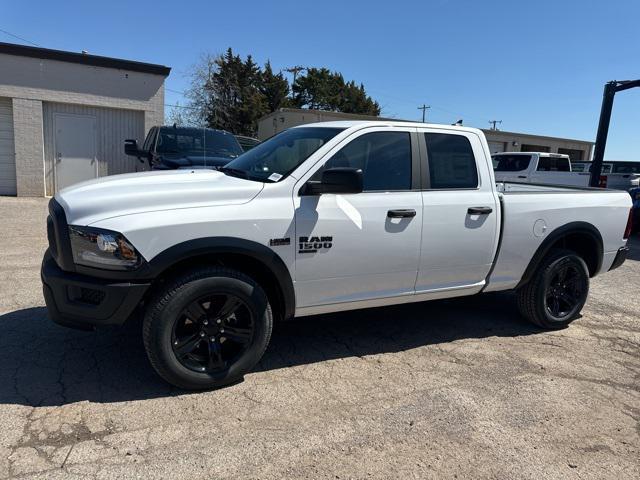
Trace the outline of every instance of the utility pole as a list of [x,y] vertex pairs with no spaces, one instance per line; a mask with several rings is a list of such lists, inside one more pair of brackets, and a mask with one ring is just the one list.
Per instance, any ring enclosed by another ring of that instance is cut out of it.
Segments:
[[502,120],[492,120],[487,123],[492,124],[492,126],[491,130],[497,131],[498,129],[496,125],[497,124],[501,124],[502,122]]
[[[293,78],[292,87],[296,83],[297,74],[302,71],[307,69],[305,67],[297,65],[289,68],[286,68],[285,71],[289,73],[293,74]],[[292,88],[291,94],[293,97],[293,88]]]
[[430,109],[432,107],[425,104],[421,105],[423,106],[418,107],[419,110],[422,110],[422,123],[425,123],[426,114],[426,110]]
[[593,161],[591,169],[590,187],[599,187],[603,160],[611,117],[615,93],[632,88],[640,87],[640,80],[636,80],[628,81],[611,81],[605,84],[599,122],[594,151]]

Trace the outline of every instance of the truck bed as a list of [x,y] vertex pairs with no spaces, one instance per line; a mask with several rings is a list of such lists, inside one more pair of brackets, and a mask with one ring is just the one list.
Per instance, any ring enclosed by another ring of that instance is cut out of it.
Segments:
[[558,185],[542,184],[518,182],[505,181],[503,182],[496,182],[497,192],[508,194],[511,193],[534,193],[563,192],[575,193],[580,191],[593,192],[607,192],[610,190],[583,186],[565,185]]
[[513,288],[517,286],[534,254],[545,240],[557,230],[571,224],[594,228],[602,239],[603,253],[602,265],[595,274],[608,271],[623,240],[624,229],[631,206],[631,200],[629,194],[623,191],[584,187],[530,184],[511,182],[496,182],[497,189],[501,204],[501,234],[498,254],[484,291],[493,291]]

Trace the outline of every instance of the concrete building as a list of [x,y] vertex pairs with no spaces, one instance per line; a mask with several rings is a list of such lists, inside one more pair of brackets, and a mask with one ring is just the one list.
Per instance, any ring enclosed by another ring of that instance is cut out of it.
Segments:
[[106,175],[135,171],[144,168],[142,164],[123,154],[123,141],[128,138],[142,139],[151,126],[164,123],[164,82],[171,69],[165,66],[92,55],[10,44],[0,42],[0,195],[37,196],[53,195],[56,191],[76,182]]
[[[591,159],[594,142],[544,136],[496,130],[483,129],[487,139],[491,153],[510,151],[518,152],[523,151],[537,151],[568,154],[573,161],[587,161]],[[261,118],[258,123],[258,139],[263,140],[281,131],[294,126],[308,123],[337,120],[392,120],[387,118],[350,114],[301,109],[282,108]]]

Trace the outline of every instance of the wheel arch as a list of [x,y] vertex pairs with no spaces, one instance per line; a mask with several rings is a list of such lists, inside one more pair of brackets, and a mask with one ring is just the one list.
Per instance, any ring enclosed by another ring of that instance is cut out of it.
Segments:
[[555,229],[547,236],[535,252],[526,269],[521,280],[515,288],[519,288],[529,282],[542,261],[550,251],[556,248],[565,248],[574,251],[583,258],[589,270],[589,276],[592,277],[598,273],[602,265],[604,248],[601,234],[595,226],[587,222],[571,222]]
[[232,237],[208,237],[189,240],[175,245],[163,251],[149,261],[149,267],[153,273],[154,283],[161,282],[165,279],[183,270],[206,263],[218,264],[239,270],[255,279],[266,292],[274,309],[282,319],[288,319],[293,317],[295,312],[295,292],[292,279],[288,269],[280,256],[264,245],[253,241]]

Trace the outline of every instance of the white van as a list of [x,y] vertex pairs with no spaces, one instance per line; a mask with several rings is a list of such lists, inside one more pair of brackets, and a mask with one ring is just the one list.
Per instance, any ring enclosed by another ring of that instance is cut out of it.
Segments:
[[540,152],[504,152],[492,155],[494,166],[495,178],[497,182],[506,181],[543,184],[579,186],[589,186],[590,172],[573,172],[569,155]]

